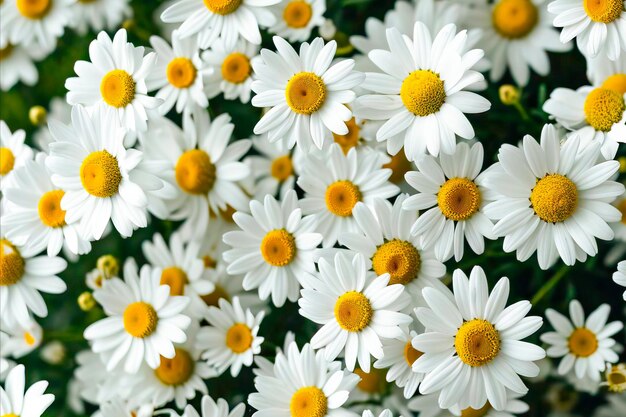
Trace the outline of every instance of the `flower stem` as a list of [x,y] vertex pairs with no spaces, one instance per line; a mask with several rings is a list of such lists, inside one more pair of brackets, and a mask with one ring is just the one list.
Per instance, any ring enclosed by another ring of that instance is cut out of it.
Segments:
[[534,305],[540,301],[545,295],[553,289],[566,274],[570,267],[563,265],[537,292],[533,297],[530,304]]

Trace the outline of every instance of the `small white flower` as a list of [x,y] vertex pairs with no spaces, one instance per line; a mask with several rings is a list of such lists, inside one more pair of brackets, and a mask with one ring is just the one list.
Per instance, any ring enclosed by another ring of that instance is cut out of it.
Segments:
[[39,81],[39,74],[34,62],[42,59],[47,55],[47,51],[36,45],[23,46],[21,45],[14,45],[9,43],[0,48],[0,88],[4,91],[8,91],[16,84],[21,81],[28,86],[33,86]]
[[14,170],[24,165],[26,161],[33,159],[33,152],[31,148],[25,144],[25,132],[19,129],[12,134],[4,120],[0,120],[0,191],[11,183],[11,178]]
[[18,365],[10,371],[6,379],[4,387],[0,387],[0,413],[4,416],[35,417],[39,417],[43,415],[45,411],[53,402],[56,397],[52,394],[43,394],[48,386],[48,381],[39,381],[32,385],[25,391],[25,367],[22,365]]
[[184,413],[182,417],[243,417],[246,407],[244,403],[239,404],[229,411],[228,403],[224,399],[220,398],[215,402],[210,396],[206,395],[202,398],[200,413],[193,408],[193,406],[189,405],[185,408]]
[[313,29],[322,25],[325,21],[323,15],[326,10],[326,0],[281,0],[280,3],[272,7],[275,17],[276,23],[270,27],[268,31],[288,40],[291,42],[302,42],[308,40]]

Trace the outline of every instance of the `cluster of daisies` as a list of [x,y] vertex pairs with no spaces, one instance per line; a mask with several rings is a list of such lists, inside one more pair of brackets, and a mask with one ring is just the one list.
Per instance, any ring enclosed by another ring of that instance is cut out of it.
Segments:
[[[618,144],[626,142],[626,10],[623,0],[398,0],[382,19],[367,18],[364,35],[349,38],[354,56],[338,53],[338,30],[326,16],[326,0],[171,0],[155,11],[164,36],[149,36],[149,45],[135,46],[120,26],[132,13],[129,0],[7,0],[0,2],[0,86],[6,91],[19,82],[36,85],[38,76],[34,62],[53,52],[66,27],[81,33],[99,32],[65,83],[67,96],[53,101],[46,125],[27,141],[25,132],[0,123],[0,316],[1,358],[0,416],[40,417],[54,400],[44,380],[28,386],[20,359],[40,346],[45,332],[37,321],[50,313],[45,300],[61,304],[73,263],[110,235],[133,239],[135,231],[166,220],[175,230],[141,242],[141,254],[128,253],[126,260],[103,255],[86,277],[80,307],[91,314],[91,324],[80,330],[88,348],[78,353],[67,399],[76,413],[95,410],[98,417],[145,417],[160,413],[188,417],[281,417],[414,416],[509,417],[526,412],[527,381],[554,374],[586,393],[609,387],[608,403],[597,415],[619,416],[626,407],[626,365],[620,363],[622,321],[611,321],[609,304],[584,306],[572,299],[567,312],[548,309],[543,317],[530,315],[531,301],[510,302],[510,280],[461,262],[467,253],[483,255],[487,240],[501,239],[501,250],[545,270],[557,265],[570,266],[598,255],[598,241],[626,241],[626,193],[619,181]],[[468,115],[489,112],[491,104],[483,90],[508,74],[520,88],[528,84],[532,73],[550,74],[549,54],[568,52],[575,45],[586,59],[589,84],[576,89],[556,88],[542,106],[553,123],[540,127],[540,137],[509,138],[494,156],[486,156]],[[264,316],[296,303],[301,320],[317,329],[303,345],[290,332],[280,348],[263,343],[272,330],[263,326]],[[206,382],[226,374],[239,378],[243,368],[253,368],[255,391],[235,404],[210,396]],[[211,103],[219,96],[259,110],[252,138],[235,137],[236,113],[216,112]],[[612,277],[617,285],[626,286],[626,261],[621,261]],[[50,361],[62,354],[63,347],[48,343],[44,354]],[[72,286],[82,285],[74,274]]]

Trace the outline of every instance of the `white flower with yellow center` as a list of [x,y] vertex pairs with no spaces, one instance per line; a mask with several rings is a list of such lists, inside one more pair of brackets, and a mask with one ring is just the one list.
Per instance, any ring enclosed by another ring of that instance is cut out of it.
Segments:
[[238,99],[243,103],[247,103],[250,101],[251,89],[253,78],[252,63],[258,59],[259,46],[240,39],[233,48],[227,49],[223,41],[217,41],[207,50],[202,53],[202,58],[212,70],[206,78],[205,85],[205,92],[209,98],[213,98],[221,92],[226,100],[233,100]]
[[180,36],[184,38],[197,34],[200,48],[205,49],[211,46],[219,37],[223,40],[227,49],[233,48],[240,36],[252,43],[257,45],[261,44],[261,35],[258,27],[268,27],[274,24],[274,17],[268,7],[277,3],[281,0],[180,0],[170,5],[160,16],[164,23],[181,23],[179,28]]
[[0,88],[3,91],[8,91],[16,84],[21,81],[28,86],[33,86],[39,81],[39,74],[34,62],[43,59],[48,53],[36,45],[25,46],[8,43],[4,46],[0,46]]
[[15,169],[24,165],[26,161],[33,159],[33,152],[31,148],[25,144],[25,132],[22,130],[18,130],[12,133],[3,119],[0,122],[0,190],[11,184],[11,179]]
[[71,77],[66,80],[65,87],[69,90],[67,96],[68,103],[72,105],[81,104],[90,108],[95,107],[101,108],[106,114],[110,114],[119,120],[123,126],[132,131],[138,132],[146,130],[150,111],[162,104],[161,100],[147,95],[146,79],[155,63],[156,54],[152,52],[144,55],[144,47],[136,47],[131,43],[127,42],[127,33],[125,29],[119,29],[112,40],[107,33],[103,31],[99,33],[97,39],[90,42],[89,53],[91,61],[77,61],[73,67],[78,77]]
[[338,144],[333,144],[328,151],[321,155],[307,155],[302,174],[298,179],[297,184],[305,191],[305,197],[299,202],[304,214],[313,216],[317,225],[315,230],[323,235],[323,248],[333,247],[342,233],[353,232],[358,233],[359,229],[352,212],[358,202],[363,202],[367,207],[372,207],[376,198],[385,199],[390,198],[398,194],[399,188],[388,181],[392,173],[390,169],[381,169],[379,162],[379,155],[375,152],[358,151],[353,148],[345,155]]
[[441,154],[437,160],[428,154],[416,162],[418,172],[413,171],[406,174],[406,180],[418,193],[411,196],[403,203],[403,210],[420,211],[421,215],[414,222],[411,232],[414,236],[419,236],[423,247],[434,248],[435,256],[441,261],[446,261],[454,255],[457,262],[463,258],[465,240],[476,254],[482,254],[484,250],[484,238],[493,239],[493,224],[483,212],[484,207],[490,198],[488,191],[481,184],[482,178],[480,174],[483,163],[483,146],[478,142],[469,147],[466,143],[458,143],[453,155]]
[[624,192],[624,186],[609,179],[617,172],[620,164],[616,161],[596,162],[600,155],[600,144],[596,143],[579,152],[580,142],[577,136],[570,138],[561,146],[558,131],[553,125],[545,125],[542,131],[540,144],[530,136],[525,136],[522,144],[518,147],[506,144],[501,147],[498,156],[499,162],[491,166],[483,181],[483,185],[494,194],[491,203],[484,207],[484,213],[491,219],[496,221],[493,232],[497,236],[505,236],[503,247],[505,252],[517,251],[517,259],[524,262],[536,251],[540,268],[547,269],[560,257],[567,266],[585,260],[587,255],[595,256],[598,250],[595,238],[611,240],[615,235],[607,223],[621,220],[621,212],[609,203]]
[[133,389],[136,384],[134,376],[126,373],[120,368],[109,371],[106,370],[106,365],[101,355],[90,350],[81,350],[75,356],[77,366],[74,372],[75,381],[80,389],[79,398],[93,404],[103,404],[110,401],[114,402],[118,399],[127,399],[134,394]]
[[224,299],[229,302],[238,297],[243,308],[249,308],[256,312],[266,306],[267,302],[260,299],[256,292],[248,292],[243,289],[244,274],[231,275],[227,273],[227,267],[226,263],[220,260],[218,264],[214,267],[208,267],[205,273],[208,280],[214,284],[214,290],[206,294],[201,296],[201,298],[207,306],[213,306],[217,307],[220,299]]
[[28,47],[35,44],[48,51],[54,50],[58,38],[62,36],[65,28],[69,23],[71,16],[71,5],[77,0],[16,0],[7,2],[2,11],[2,30],[7,36],[8,41],[14,45],[22,45]]
[[79,34],[84,36],[89,28],[96,32],[103,30],[112,31],[119,27],[124,19],[132,16],[133,12],[130,6],[130,0],[77,0],[70,8],[72,13],[72,17],[69,23],[70,27],[76,30]]
[[292,189],[280,203],[272,196],[266,195],[263,203],[252,199],[250,203],[251,214],[238,212],[232,217],[241,230],[224,233],[223,241],[233,248],[225,252],[223,258],[228,264],[227,272],[233,275],[245,273],[243,284],[245,290],[258,289],[260,299],[264,300],[271,296],[274,306],[281,307],[287,299],[294,302],[298,299],[301,284],[312,277],[316,272],[313,256],[315,250],[322,240],[322,235],[315,232],[316,223],[313,217],[302,218],[302,211],[298,204],[296,193]]
[[5,381],[4,387],[0,387],[0,415],[10,417],[40,417],[53,402],[56,397],[52,394],[43,394],[48,386],[48,381],[39,381],[30,386],[25,392],[25,369],[24,365],[18,365],[9,372]]
[[152,66],[146,81],[148,91],[159,90],[154,97],[164,100],[158,109],[161,114],[166,114],[173,108],[179,113],[192,111],[195,105],[201,108],[207,108],[209,103],[204,90],[204,80],[210,71],[200,56],[196,36],[181,39],[178,31],[173,31],[172,36],[172,43],[171,47],[163,38],[156,36],[150,36],[150,42],[157,55],[156,64]]
[[309,39],[313,29],[322,25],[325,20],[323,16],[326,10],[326,0],[280,0],[282,1],[271,9],[275,15],[276,22],[268,31],[281,37],[286,39],[290,42],[303,42]]
[[[621,286],[626,287],[626,261],[620,261],[617,266],[617,270],[613,273],[612,278],[615,283]],[[623,298],[625,302],[626,300],[626,291],[623,292]]]
[[91,243],[83,238],[77,223],[67,224],[65,217],[67,212],[61,208],[61,201],[66,192],[53,185],[51,178],[51,173],[45,165],[45,161],[47,157],[44,153],[39,153],[34,160],[27,160],[23,166],[15,170],[12,183],[3,191],[6,201],[11,203],[0,219],[0,226],[4,228],[4,232],[9,239],[17,244],[29,247],[34,253],[38,253],[45,249],[49,256],[56,256],[64,247],[74,254],[85,254],[91,251]]
[[343,351],[347,369],[354,370],[357,359],[360,368],[366,372],[370,372],[370,357],[380,359],[383,355],[381,339],[402,337],[402,327],[411,322],[411,317],[401,312],[409,302],[408,298],[402,296],[405,286],[398,284],[388,285],[390,276],[386,273],[379,276],[371,271],[367,271],[365,258],[361,254],[349,255],[339,251],[331,261],[321,257],[318,264],[320,271],[319,275],[305,284],[299,303],[301,315],[322,326],[310,340],[314,349],[325,348],[325,358],[332,361]]
[[320,150],[324,143],[332,141],[332,133],[344,135],[348,133],[346,122],[352,118],[352,110],[344,104],[354,101],[355,93],[351,90],[363,81],[364,75],[353,70],[355,64],[352,59],[346,59],[331,66],[337,47],[336,41],[332,41],[324,45],[322,38],[317,38],[310,43],[303,43],[298,53],[284,38],[275,35],[273,39],[277,52],[264,49],[261,53],[262,60],[252,64],[257,78],[252,84],[252,88],[256,95],[251,101],[254,106],[271,108],[254,127],[254,134],[268,133],[270,142],[281,140],[287,142],[289,150],[297,144],[307,152],[313,143]]
[[257,137],[252,137],[253,148],[258,152],[258,155],[248,156],[245,161],[249,163],[255,183],[254,186],[254,199],[261,200],[266,195],[278,196],[282,200],[289,191],[294,189],[296,173],[292,155],[285,143],[281,141],[272,143],[268,140],[267,135]]
[[184,296],[170,296],[170,286],[160,284],[161,272],[158,268],[152,269],[145,264],[139,272],[135,262],[131,258],[125,263],[123,273],[124,281],[116,277],[110,279],[99,289],[94,291],[93,296],[102,306],[108,317],[102,319],[85,328],[84,337],[91,342],[92,351],[100,354],[106,365],[107,372],[116,368],[120,363],[124,363],[123,369],[129,373],[136,373],[144,361],[152,369],[158,368],[162,358],[172,359],[175,355],[174,343],[184,343],[187,338],[185,331],[191,322],[190,318],[182,313],[189,303],[189,298]]
[[466,52],[467,32],[463,31],[457,34],[455,24],[446,25],[432,40],[430,31],[422,22],[415,22],[412,40],[405,40],[400,32],[393,27],[386,32],[389,50],[373,50],[367,55],[384,73],[367,73],[363,87],[374,92],[358,98],[354,104],[355,115],[367,119],[386,121],[377,132],[376,139],[381,142],[391,140],[387,145],[388,151],[399,149],[398,143],[403,143],[407,158],[413,162],[427,152],[435,156],[442,152],[448,154],[454,153],[457,135],[465,139],[473,139],[474,130],[464,113],[479,113],[487,111],[490,107],[489,101],[482,97],[465,89],[484,80],[483,75],[472,69],[485,53],[477,48]]
[[423,289],[423,294],[428,306],[416,308],[416,315],[427,331],[413,338],[412,346],[424,354],[413,364],[413,370],[427,373],[419,388],[421,394],[438,393],[440,408],[449,408],[456,405],[461,409],[469,407],[480,409],[487,401],[498,411],[503,410],[507,403],[507,389],[519,394],[525,394],[528,390],[518,375],[533,377],[539,373],[539,368],[533,362],[545,357],[545,351],[536,345],[521,341],[539,329],[542,324],[542,317],[525,317],[532,305],[525,299],[505,308],[509,294],[509,282],[506,277],[500,278],[490,295],[486,278],[482,268],[477,266],[472,269],[469,280],[460,269],[455,270],[453,276],[453,294],[447,289],[443,291],[432,288]]
[[255,377],[255,387],[257,391],[249,395],[248,404],[257,410],[252,417],[260,417],[268,415],[284,417],[351,417],[356,416],[343,407],[348,398],[349,394],[357,384],[359,376],[341,369],[337,362],[329,362],[325,357],[323,350],[314,351],[308,343],[299,351],[296,344],[292,341],[286,353],[278,352],[275,360],[272,375]]
[[229,366],[231,376],[236,377],[244,366],[248,367],[252,365],[254,356],[260,353],[263,337],[258,336],[259,327],[265,312],[260,312],[255,315],[248,309],[244,310],[241,306],[239,300],[236,296],[231,303],[223,298],[218,301],[219,307],[209,307],[205,317],[209,325],[201,328],[197,335],[196,347],[202,351],[202,358],[221,375]]
[[529,405],[519,399],[522,395],[507,390],[507,399],[506,406],[501,410],[495,410],[488,401],[483,406],[476,409],[469,407],[462,410],[455,406],[448,409],[441,409],[438,403],[437,394],[420,395],[415,397],[409,401],[408,406],[410,410],[419,412],[419,417],[514,417],[519,414],[525,414],[529,409]]
[[601,55],[594,58],[587,58],[587,76],[593,86],[602,85],[623,93],[626,92],[626,53],[618,59],[614,61],[609,60],[606,56]]
[[600,54],[606,55],[610,60],[617,60],[621,53],[626,50],[626,40],[623,35],[626,31],[626,13],[623,0],[556,0],[548,4],[548,11],[554,15],[553,26],[563,28],[560,36],[561,42],[568,42],[576,37],[578,47],[585,56],[594,57]]
[[27,355],[39,347],[43,339],[43,330],[39,324],[32,319],[27,327],[15,322],[11,327],[6,322],[0,322],[0,331],[3,335],[2,344],[2,350],[1,354],[3,357],[10,356],[17,359]]
[[237,405],[229,412],[229,407],[227,401],[221,398],[215,401],[208,395],[202,396],[202,401],[200,407],[200,413],[193,408],[193,406],[189,405],[185,408],[184,413],[181,417],[243,417],[246,409],[246,403],[240,403]]
[[599,382],[601,374],[606,369],[606,363],[616,363],[619,358],[615,351],[616,341],[610,337],[623,329],[623,322],[617,321],[606,324],[611,310],[608,304],[601,305],[585,319],[583,308],[578,300],[572,300],[569,304],[569,312],[571,320],[551,308],[546,310],[546,317],[555,331],[541,334],[541,340],[550,345],[547,351],[548,356],[554,358],[562,358],[557,370],[560,375],[565,375],[573,369],[578,379],[589,379]]
[[617,392],[622,393],[626,392],[626,364],[622,363],[619,363],[615,365],[607,364],[605,374],[605,381],[600,384],[602,386],[606,386],[610,392]]

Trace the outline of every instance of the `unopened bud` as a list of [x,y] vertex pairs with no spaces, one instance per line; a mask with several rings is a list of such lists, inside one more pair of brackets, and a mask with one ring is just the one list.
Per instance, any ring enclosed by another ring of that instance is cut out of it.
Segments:
[[118,275],[119,271],[119,262],[114,256],[110,255],[104,255],[99,257],[97,261],[97,269],[100,270],[107,279]]
[[47,115],[47,111],[43,106],[37,105],[31,107],[29,111],[29,118],[31,123],[36,126],[40,126],[46,123]]
[[504,84],[499,89],[499,96],[502,103],[508,106],[514,105],[519,102],[520,98],[520,90],[516,87],[510,84]]
[[93,296],[91,292],[86,291],[82,293],[81,293],[78,298],[78,304],[81,309],[82,310],[87,312],[94,308],[96,304],[96,301]]

